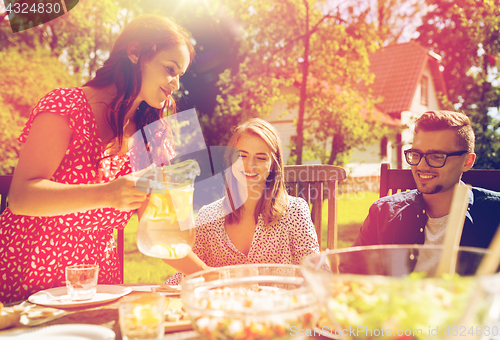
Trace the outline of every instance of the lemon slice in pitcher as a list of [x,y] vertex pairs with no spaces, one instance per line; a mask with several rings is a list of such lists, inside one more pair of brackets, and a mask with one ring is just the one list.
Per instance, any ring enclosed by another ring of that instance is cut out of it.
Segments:
[[155,221],[165,221],[171,224],[176,223],[176,216],[171,200],[169,193],[157,193],[151,194],[150,200],[148,204],[147,210],[147,216],[150,220]]
[[154,195],[151,195],[149,202],[145,210],[142,218],[147,218],[145,219],[154,220],[157,216],[159,211],[160,212],[162,208],[162,200],[158,197]]
[[188,245],[183,243],[179,243],[179,244],[173,246],[175,253],[175,258],[181,258],[186,257],[191,250],[191,247]]
[[150,248],[150,252],[161,258],[165,258],[167,259],[171,258],[175,258],[175,250],[170,247],[162,243],[156,243]]

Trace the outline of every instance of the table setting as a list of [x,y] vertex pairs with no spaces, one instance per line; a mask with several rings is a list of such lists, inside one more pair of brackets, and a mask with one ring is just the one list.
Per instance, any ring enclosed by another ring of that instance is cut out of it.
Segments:
[[[21,339],[108,339],[149,339],[146,337],[125,337],[124,327],[130,328],[136,335],[152,327],[161,334],[150,339],[197,339],[286,339],[299,338],[324,339],[388,339],[398,337],[386,331],[421,329],[422,334],[417,334],[416,339],[445,339],[454,327],[485,331],[489,327],[491,334],[498,325],[498,303],[496,312],[490,308],[498,299],[499,274],[474,275],[489,253],[483,249],[457,249],[456,275],[437,277],[411,272],[420,256],[427,258],[429,253],[440,256],[444,248],[437,246],[372,246],[330,251],[307,257],[302,266],[284,265],[246,265],[216,268],[186,276],[180,287],[155,284],[115,285],[97,285],[95,295],[87,301],[70,301],[62,286],[35,293],[22,303],[2,308],[2,315],[6,312],[17,314],[17,320],[11,327],[0,330],[0,338]],[[344,329],[359,329],[375,331],[375,336],[365,333],[352,335]],[[105,301],[99,301],[99,294],[107,294]],[[321,269],[327,262],[329,270]],[[469,339],[482,338],[476,334]]]
[[[65,291],[67,287],[59,287],[40,291],[30,296],[27,300],[9,307],[3,307],[1,321],[4,313],[12,315],[11,324],[0,330],[0,338],[25,339],[42,336],[54,337],[59,336],[69,337],[78,336],[82,339],[122,339],[120,324],[120,306],[125,304],[124,297],[143,299],[141,306],[149,307],[151,297],[160,298],[163,303],[161,313],[156,318],[157,325],[162,328],[161,333],[166,336],[175,332],[183,332],[192,330],[191,323],[182,309],[182,303],[180,297],[180,288],[172,287],[175,292],[162,293],[162,288],[157,284],[132,284],[130,285],[97,285],[95,297],[82,301],[71,301]],[[142,318],[147,322],[147,318]]]

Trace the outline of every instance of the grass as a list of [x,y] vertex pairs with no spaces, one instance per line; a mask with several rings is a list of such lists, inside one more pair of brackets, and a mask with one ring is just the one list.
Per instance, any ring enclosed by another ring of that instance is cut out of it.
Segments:
[[[136,241],[136,235],[138,223],[137,216],[138,215],[134,214],[125,229],[125,272],[124,279],[125,283],[150,282],[162,282],[177,271],[159,259],[150,257],[142,254],[137,248]],[[339,198],[337,219],[339,228],[339,235],[338,248],[350,247],[357,236],[359,229],[367,215],[370,206],[375,200],[379,198],[378,193],[370,192],[346,193]],[[322,247],[326,249],[326,235],[327,207],[324,207],[322,220],[323,222],[322,243]]]
[[[350,247],[354,241],[358,234],[359,230],[368,214],[369,209],[372,203],[379,198],[379,194],[374,192],[359,192],[355,194],[351,193],[342,196],[338,201],[338,212],[337,219],[339,231],[338,242],[338,248]],[[322,230],[322,248],[326,249],[326,231],[327,209],[324,205],[322,219],[323,223]]]
[[162,282],[176,272],[175,270],[160,259],[147,256],[143,254],[138,250],[136,242],[136,236],[138,224],[137,214],[134,214],[124,230],[124,244],[125,253],[124,268],[124,283],[135,283],[142,282],[151,283],[155,282],[158,283]]

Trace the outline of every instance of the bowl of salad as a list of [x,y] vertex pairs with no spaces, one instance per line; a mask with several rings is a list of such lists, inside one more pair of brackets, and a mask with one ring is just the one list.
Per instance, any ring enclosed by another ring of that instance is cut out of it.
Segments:
[[293,265],[267,264],[252,264],[216,268],[200,272],[184,277],[181,283],[181,295],[185,309],[191,319],[193,327],[199,334],[201,339],[235,340],[240,339],[290,339],[302,329],[312,329],[319,312],[317,300],[302,276],[300,267]]
[[322,314],[316,329],[324,336],[337,339],[391,339],[395,338],[434,339],[466,337],[473,339],[485,336],[491,338],[500,335],[500,330],[495,325],[493,320],[498,320],[498,304],[493,302],[500,291],[500,274],[481,276],[475,276],[476,269],[486,253],[485,249],[462,247],[458,251],[454,274],[434,275],[441,255],[442,246],[406,245],[381,245],[340,249],[306,257],[301,264],[303,274],[321,304]]

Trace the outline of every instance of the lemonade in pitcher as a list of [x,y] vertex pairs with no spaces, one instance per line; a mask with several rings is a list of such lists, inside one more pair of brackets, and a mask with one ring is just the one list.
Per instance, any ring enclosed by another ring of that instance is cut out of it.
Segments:
[[195,236],[193,213],[193,203],[194,179],[200,172],[197,161],[189,160],[184,162],[167,167],[157,167],[153,169],[154,174],[149,180],[148,184],[150,191],[149,202],[142,216],[138,227],[137,238],[137,244],[140,251],[149,256],[167,259],[176,259],[185,257],[191,250]]

